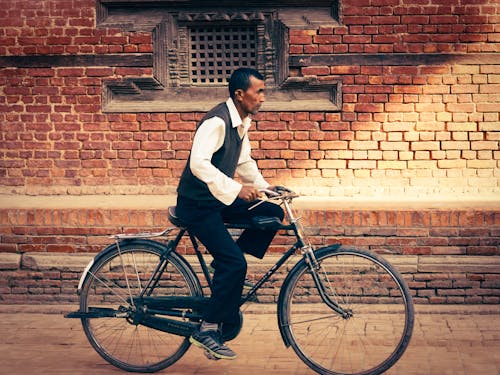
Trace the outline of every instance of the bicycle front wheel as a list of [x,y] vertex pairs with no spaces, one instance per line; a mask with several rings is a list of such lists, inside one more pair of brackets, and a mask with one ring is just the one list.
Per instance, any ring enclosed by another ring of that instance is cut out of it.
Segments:
[[[147,292],[146,296],[202,296],[201,288],[196,278],[180,257],[174,253],[164,254],[165,248],[160,244],[150,241],[131,241],[110,249],[97,259],[90,269],[82,287],[80,298],[80,311],[88,313],[94,311],[109,311],[111,316],[92,316],[81,319],[85,333],[93,348],[107,361],[117,367],[132,372],[155,372],[174,364],[186,351],[191,346],[187,338],[156,330],[140,324],[132,319],[135,309],[133,301],[142,291],[158,265],[163,264],[161,276]],[[116,316],[112,316],[117,312],[124,312]]]
[[[373,375],[380,374],[390,368],[401,356],[408,345],[413,329],[414,313],[411,295],[402,277],[389,263],[377,255],[367,251],[340,247],[321,249],[315,252],[318,266],[314,273],[318,281],[314,280],[310,267],[304,262],[299,263],[291,272],[284,284],[278,308],[278,317],[283,338],[309,367],[321,374],[336,375],[353,374]],[[343,315],[332,308],[332,302],[345,311]],[[320,288],[316,287],[319,280]]]

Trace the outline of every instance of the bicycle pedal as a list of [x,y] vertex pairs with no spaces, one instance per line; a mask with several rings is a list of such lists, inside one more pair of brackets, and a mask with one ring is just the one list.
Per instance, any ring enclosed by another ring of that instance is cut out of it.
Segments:
[[207,359],[212,360],[219,360],[221,359],[214,356],[214,355],[207,350],[205,350],[204,353],[207,358]]

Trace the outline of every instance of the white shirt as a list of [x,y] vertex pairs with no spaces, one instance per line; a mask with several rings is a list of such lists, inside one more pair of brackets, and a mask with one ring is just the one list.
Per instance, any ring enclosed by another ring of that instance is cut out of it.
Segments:
[[[215,116],[204,121],[198,128],[195,134],[191,151],[190,162],[190,168],[193,175],[207,184],[209,190],[214,197],[226,205],[232,204],[237,197],[242,187],[242,184],[227,176],[213,165],[211,161],[213,154],[219,150],[223,145],[225,134],[225,122],[219,117]],[[250,117],[241,118],[232,99],[230,97],[226,102],[228,107],[233,127],[238,127],[238,132],[242,140],[242,144],[241,151],[236,170],[236,174],[240,177],[243,183],[251,185],[258,189],[268,187],[269,185],[258,170],[256,163],[251,157],[251,148],[247,133],[251,123]]]

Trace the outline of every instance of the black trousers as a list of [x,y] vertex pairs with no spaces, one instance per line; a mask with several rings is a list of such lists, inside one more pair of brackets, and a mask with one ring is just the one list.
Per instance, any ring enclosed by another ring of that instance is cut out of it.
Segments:
[[206,248],[213,257],[216,265],[213,278],[212,293],[208,306],[203,315],[205,321],[212,323],[231,322],[237,318],[242,291],[247,269],[247,264],[243,252],[262,258],[276,233],[277,232],[273,230],[245,229],[236,242],[223,223],[236,223],[241,224],[248,223],[253,216],[272,216],[283,220],[284,213],[280,206],[269,202],[262,203],[253,209],[248,211],[248,208],[257,202],[250,203],[238,198],[229,207],[219,202],[209,202],[195,201],[178,196],[176,214],[188,225],[188,229]]

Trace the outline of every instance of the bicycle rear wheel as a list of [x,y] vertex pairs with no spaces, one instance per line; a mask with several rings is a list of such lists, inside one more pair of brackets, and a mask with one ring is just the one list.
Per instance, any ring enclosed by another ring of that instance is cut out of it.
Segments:
[[380,374],[392,366],[402,355],[409,343],[413,329],[414,313],[411,295],[402,277],[389,263],[377,255],[367,251],[339,247],[321,249],[315,252],[319,267],[316,273],[322,284],[325,293],[348,314],[342,316],[331,308],[324,302],[316,285],[309,267],[304,260],[297,264],[284,282],[278,306],[278,315],[280,330],[285,341],[309,367],[321,374],[356,374],[373,375]]
[[[132,241],[122,245],[119,249],[115,246],[98,258],[90,269],[82,287],[80,299],[80,311],[89,312],[98,307],[98,311],[123,312],[121,316],[81,318],[85,333],[93,348],[107,361],[117,367],[132,372],[155,372],[173,364],[186,352],[190,345],[187,338],[156,330],[134,322],[134,307],[131,302],[142,290],[156,268],[161,262],[161,258],[165,249],[161,244],[150,241]],[[165,257],[166,267],[153,290],[146,295],[152,296],[202,296],[201,288],[194,275],[177,254],[171,252]]]

